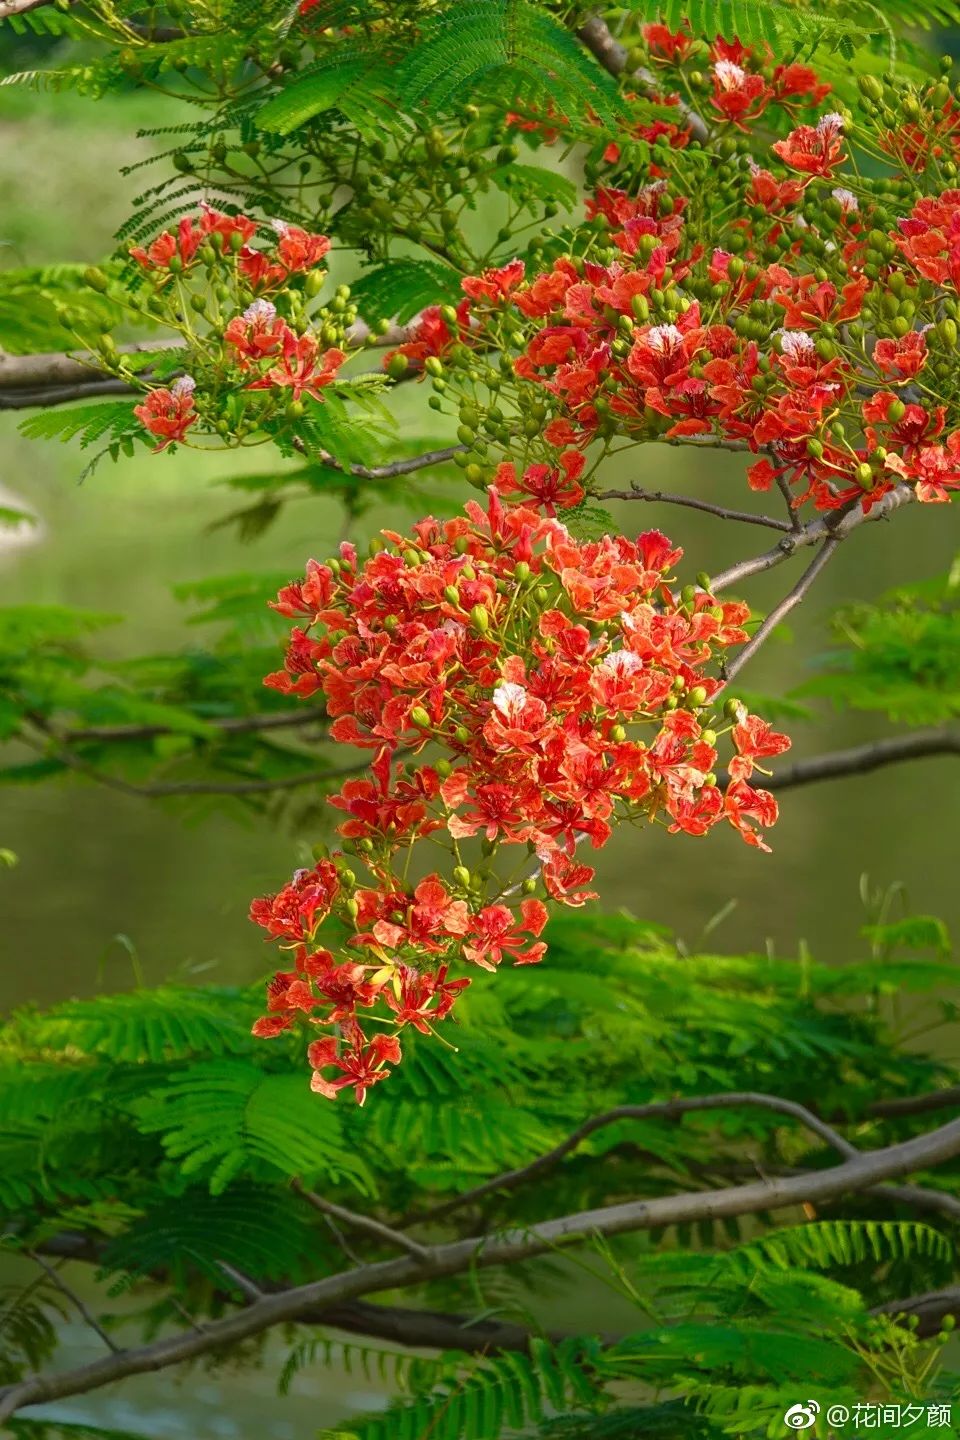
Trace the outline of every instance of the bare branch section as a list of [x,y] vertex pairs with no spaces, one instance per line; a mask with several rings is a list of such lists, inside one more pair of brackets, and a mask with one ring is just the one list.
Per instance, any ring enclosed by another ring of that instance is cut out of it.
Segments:
[[587,1120],[558,1145],[526,1165],[503,1173],[435,1207],[412,1216],[411,1223],[440,1218],[477,1201],[494,1192],[501,1193],[515,1189],[537,1178],[555,1166],[593,1133],[610,1125],[626,1121],[661,1120],[677,1119],[686,1114],[737,1108],[757,1108],[769,1110],[795,1119],[846,1158],[857,1155],[857,1149],[827,1123],[800,1104],[783,1098],[758,1092],[732,1092],[700,1097],[684,1097],[668,1101],[617,1107]]
[[749,641],[725,668],[725,680],[732,680],[753,657],[766,641],[775,628],[800,604],[840,544],[840,540],[834,536],[826,540],[815,558],[792,589],[772,610]]
[[914,490],[908,485],[898,484],[865,513],[859,503],[847,510],[813,520],[794,533],[785,535],[778,545],[760,555],[742,561],[713,577],[711,581],[711,591],[718,593],[781,564],[800,549],[819,544],[832,538],[842,540],[863,524],[889,518],[894,511],[916,499]]
[[825,1201],[870,1189],[878,1183],[946,1162],[960,1154],[960,1118],[921,1136],[881,1149],[860,1153],[833,1167],[801,1175],[625,1203],[558,1218],[528,1228],[454,1241],[428,1248],[423,1259],[412,1256],[366,1265],[273,1295],[266,1295],[240,1310],[207,1325],[202,1332],[186,1331],[65,1372],[31,1376],[0,1391],[0,1422],[8,1419],[22,1408],[93,1390],[134,1374],[164,1369],[302,1317],[306,1312],[431,1279],[461,1274],[471,1268],[514,1264],[591,1236],[609,1236]]
[[[912,734],[887,738],[871,743],[839,750],[802,760],[777,771],[764,782],[769,790],[784,790],[829,779],[866,774],[889,765],[915,759],[960,754],[960,735],[947,730],[929,729]],[[718,783],[724,784],[728,776],[718,776]]]
[[[622,75],[627,66],[627,51],[612,35],[605,22],[597,15],[587,20],[577,33],[581,41],[607,71],[614,76]],[[676,107],[696,139],[704,143],[709,137],[709,130],[702,116],[681,100]],[[631,79],[645,93],[652,96],[661,93],[662,87],[653,73],[642,67],[632,71]]]
[[650,491],[634,485],[630,490],[610,490],[598,492],[596,498],[610,500],[640,501],[670,504],[693,509],[710,514],[721,519],[762,526],[785,532],[793,532],[794,527],[787,522],[765,515],[719,506],[694,497],[660,491]]

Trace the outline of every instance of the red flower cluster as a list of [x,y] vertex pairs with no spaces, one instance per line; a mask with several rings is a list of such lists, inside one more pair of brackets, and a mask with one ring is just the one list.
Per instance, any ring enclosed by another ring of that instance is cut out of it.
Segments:
[[[302,1015],[337,1032],[310,1046],[316,1089],[327,1096],[350,1084],[360,1097],[401,1055],[395,1037],[367,1039],[362,1019],[425,1031],[448,1015],[468,979],[447,980],[449,966],[459,961],[493,971],[502,962],[535,964],[544,954],[545,900],[583,905],[594,870],[577,859],[578,845],[603,846],[620,818],[640,817],[698,837],[725,819],[752,845],[766,848],[759,830],[777,819],[774,797],[749,783],[756,762],[789,744],[733,702],[735,765],[725,792],[716,785],[718,680],[707,669],[730,646],[744,642],[747,608],[692,586],[677,599],[665,579],[681,556],[659,532],[577,543],[559,521],[523,504],[508,509],[494,488],[486,511],[472,501],[459,519],[420,521],[409,536],[386,530],[363,565],[349,543],[326,566],[311,561],[304,580],[281,591],[274,608],[297,620],[283,668],[266,684],[301,697],[323,692],[335,740],[371,750],[370,778],[350,779],[330,802],[346,816],[339,827],[345,850],[363,862],[374,883],[361,886],[341,855],[297,876],[278,896],[255,902],[251,917],[293,953],[294,967],[275,977],[257,1034],[276,1035]],[[424,841],[449,853],[449,874],[432,873],[412,888],[406,879],[414,846]],[[317,929],[331,912],[349,927],[351,960],[338,962],[317,944]],[[545,476],[526,474],[513,488],[558,498]],[[331,1082],[323,1073],[332,1065],[343,1073]],[[565,466],[569,482],[582,456]]]
[[[520,492],[555,507],[583,499],[576,453],[615,433],[633,439],[701,437],[734,442],[765,455],[749,468],[749,484],[762,491],[781,478],[796,489],[795,506],[810,498],[820,511],[875,503],[900,480],[914,483],[919,500],[941,500],[960,483],[954,460],[960,439],[923,448],[944,426],[944,410],[913,401],[920,439],[904,439],[898,412],[873,405],[877,385],[900,387],[916,380],[927,365],[933,344],[948,350],[957,339],[953,320],[909,327],[898,317],[901,297],[916,312],[917,274],[955,294],[960,276],[960,190],[920,200],[893,237],[902,257],[875,283],[861,270],[867,250],[856,195],[838,186],[832,195],[845,258],[841,282],[778,261],[763,264],[719,248],[708,254],[685,237],[683,199],[670,197],[662,181],[631,195],[607,186],[588,205],[588,216],[605,219],[615,259],[596,261],[561,255],[548,270],[521,280],[515,264],[471,283],[478,334],[509,307],[529,321],[514,367],[520,416],[529,412],[528,383],[538,387],[552,412],[541,437],[562,454],[527,465],[520,480],[511,461],[494,472],[495,483],[507,493]],[[808,178],[783,181],[754,165],[747,196],[784,222],[803,197],[810,175],[830,173],[841,145],[839,117],[827,116],[815,127],[803,127],[774,147]],[[869,350],[841,332],[868,309],[899,318]],[[700,297],[709,295],[709,322]]]
[[[331,245],[328,238],[279,221],[274,222],[276,241],[268,251],[252,246],[258,227],[245,216],[229,216],[204,206],[199,218],[183,217],[175,231],[165,232],[147,248],[135,247],[130,253],[150,275],[158,293],[172,309],[175,322],[183,305],[182,289],[198,284],[191,307],[207,316],[210,302],[206,288],[213,277],[218,281],[218,314],[210,317],[214,328],[204,336],[189,326],[186,332],[192,375],[150,392],[135,413],[148,431],[162,440],[158,450],[184,438],[188,429],[203,418],[207,428],[226,435],[236,427],[238,411],[234,400],[245,392],[267,392],[274,402],[256,413],[261,422],[282,407],[299,406],[304,396],[320,401],[322,389],[331,384],[348,356],[342,348],[322,345],[317,334],[302,321],[302,307],[291,309],[291,285],[312,298],[324,281],[320,266]],[[203,397],[202,417],[195,404],[194,392]],[[287,305],[287,317],[277,312],[280,304]],[[239,311],[225,321],[222,312]],[[327,334],[331,315],[321,329]],[[273,291],[277,303],[265,297]]]

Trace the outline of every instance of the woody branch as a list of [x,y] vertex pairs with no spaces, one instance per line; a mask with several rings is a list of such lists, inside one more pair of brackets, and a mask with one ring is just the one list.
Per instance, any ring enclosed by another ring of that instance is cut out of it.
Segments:
[[924,1135],[880,1149],[858,1153],[828,1169],[723,1188],[629,1202],[556,1218],[528,1228],[467,1238],[425,1248],[423,1258],[412,1255],[365,1265],[275,1294],[266,1294],[220,1320],[64,1372],[32,1376],[0,1390],[0,1422],[27,1406],[88,1392],[131,1375],[164,1369],[294,1320],[316,1306],[326,1306],[465,1272],[473,1267],[489,1267],[517,1263],[594,1236],[615,1236],[707,1219],[750,1214],[801,1204],[816,1204],[867,1190],[886,1180],[943,1163],[960,1155],[960,1119]]

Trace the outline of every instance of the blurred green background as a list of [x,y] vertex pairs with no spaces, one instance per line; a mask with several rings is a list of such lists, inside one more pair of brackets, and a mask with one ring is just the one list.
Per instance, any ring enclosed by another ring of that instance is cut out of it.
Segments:
[[[201,969],[208,979],[249,982],[273,966],[245,914],[251,896],[275,889],[322,835],[291,832],[222,800],[180,807],[127,797],[79,780],[4,792],[0,841],[19,855],[19,868],[0,874],[0,1004],[5,1007],[132,985],[131,948],[148,984]],[[863,916],[858,884],[864,871],[878,884],[902,881],[914,908],[957,921],[956,843],[960,764],[944,758],[786,793],[770,857],[749,849],[730,831],[702,840],[622,830],[598,860],[603,903],[673,927],[692,947],[725,909],[711,944],[792,954],[802,938],[818,958],[837,961],[852,952]],[[34,511],[40,523],[27,535],[0,532],[0,603],[50,603],[109,611],[127,617],[103,642],[128,655],[189,644],[183,609],[170,595],[174,584],[241,570],[300,573],[307,556],[328,554],[343,532],[344,514],[334,502],[292,505],[259,541],[241,545],[233,529],[207,529],[232,506],[221,485],[237,459],[190,455],[107,464],[79,487],[83,460],[76,449],[21,439],[17,414],[0,414],[0,495]],[[133,138],[136,126],[168,123],[175,110],[162,98],[141,94],[90,102],[0,88],[0,267],[99,258],[107,253],[141,177],[121,178],[118,170],[149,153],[148,142]],[[78,1399],[56,1413],[128,1427],[151,1437],[291,1436],[377,1402],[347,1377],[301,1378],[293,1397],[277,1409],[269,1369],[262,1374],[135,1381],[118,1394]],[[824,617],[837,602],[875,597],[893,584],[947,570],[958,547],[952,512],[913,507],[890,524],[864,528],[843,548],[795,621],[791,641],[769,644],[744,678],[750,689],[776,694],[801,680],[828,639]],[[667,506],[620,505],[616,520],[628,533],[658,525],[685,546],[688,576],[767,548],[766,534]],[[604,477],[609,484],[640,478],[644,484],[747,504],[742,457],[650,447]],[[823,712],[818,722],[794,724],[795,757],[856,743],[886,730],[871,717]],[[404,386],[401,411],[421,436],[436,426],[422,386]],[[749,598],[761,610],[785,591],[796,571],[787,566],[750,585]],[[413,517],[386,509],[366,519],[353,538]],[[85,1359],[88,1339],[77,1329],[63,1363]]]

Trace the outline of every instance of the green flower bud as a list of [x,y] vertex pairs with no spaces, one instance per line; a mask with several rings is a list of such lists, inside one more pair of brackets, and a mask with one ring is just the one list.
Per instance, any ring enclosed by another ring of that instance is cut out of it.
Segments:
[[406,374],[409,367],[409,362],[406,356],[399,352],[397,352],[391,356],[386,368],[386,373],[391,379],[398,380]]
[[490,619],[489,614],[485,607],[478,604],[473,607],[470,613],[471,622],[475,630],[481,634],[485,634],[489,631]]
[[432,724],[431,718],[427,710],[422,705],[416,705],[411,710],[409,716],[411,722],[416,725],[422,728],[430,728]]

